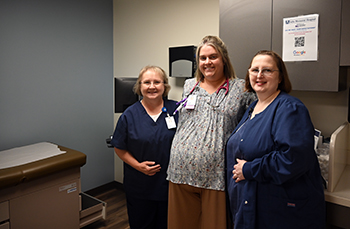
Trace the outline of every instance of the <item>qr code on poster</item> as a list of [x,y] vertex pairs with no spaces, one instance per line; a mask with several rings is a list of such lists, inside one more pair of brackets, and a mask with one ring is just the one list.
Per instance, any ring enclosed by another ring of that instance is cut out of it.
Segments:
[[295,42],[294,46],[297,47],[304,47],[305,41],[305,37],[295,37]]

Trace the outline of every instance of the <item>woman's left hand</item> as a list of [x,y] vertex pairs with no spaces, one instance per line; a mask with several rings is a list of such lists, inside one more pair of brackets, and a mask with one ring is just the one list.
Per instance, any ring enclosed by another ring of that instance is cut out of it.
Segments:
[[244,177],[242,169],[244,165],[246,162],[245,160],[237,159],[236,158],[237,164],[234,165],[234,170],[232,171],[233,175],[233,180],[234,178],[236,182],[238,182],[246,179],[244,178],[246,177]]

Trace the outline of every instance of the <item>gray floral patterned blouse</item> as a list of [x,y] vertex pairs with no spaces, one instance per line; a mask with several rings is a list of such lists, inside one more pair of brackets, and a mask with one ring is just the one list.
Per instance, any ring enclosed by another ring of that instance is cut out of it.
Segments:
[[[193,110],[181,108],[177,130],[172,145],[169,166],[167,172],[167,180],[179,184],[187,184],[196,187],[223,191],[225,188],[225,173],[224,150],[226,142],[228,138],[236,126],[251,102],[257,99],[254,93],[243,92],[245,80],[239,79],[234,79],[229,81],[229,92],[225,95],[226,90],[222,89],[217,93],[210,94],[198,85],[196,86],[191,94],[196,95],[196,104]],[[190,92],[196,84],[196,80],[193,78],[185,81],[183,98],[188,97]]]

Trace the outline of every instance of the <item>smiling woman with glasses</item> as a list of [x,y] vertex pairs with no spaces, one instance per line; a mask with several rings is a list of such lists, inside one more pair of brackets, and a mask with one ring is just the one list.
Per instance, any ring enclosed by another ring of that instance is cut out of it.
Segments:
[[291,85],[284,62],[276,52],[263,50],[257,53],[252,60],[246,75],[245,90],[256,92],[258,100],[252,103],[228,140],[226,146],[226,162],[227,172],[226,176],[230,206],[235,228],[257,229],[266,228],[277,228],[292,229],[299,228],[318,229],[325,228],[325,205],[323,185],[317,156],[314,150],[314,128],[307,109],[300,100],[287,94],[291,91]]
[[176,101],[166,99],[170,89],[167,75],[163,69],[157,66],[146,66],[140,71],[138,79],[134,87],[134,92],[143,97],[141,100],[128,107],[120,117],[116,126],[111,143],[114,147],[115,152],[124,163],[124,177],[123,184],[126,196],[128,216],[130,228],[143,228],[160,229],[167,228],[168,190],[168,182],[166,179],[166,170],[168,166],[171,145],[176,129],[178,114],[171,116],[176,108]]
[[[162,85],[164,85],[164,90],[162,95],[163,97],[167,97],[171,87],[169,84],[169,81],[167,76],[165,72],[162,68],[155,66],[150,65],[145,67],[140,71],[139,76],[136,83],[135,84],[133,89],[135,93],[141,96],[142,96],[141,86],[149,87],[153,85],[153,86],[158,87]],[[158,74],[161,77],[158,79],[147,79],[143,77],[141,76],[143,76],[145,72],[149,71],[150,70]]]
[[[270,57],[273,61],[275,65],[272,68],[271,66],[267,67],[266,66],[260,69],[260,71],[258,67],[252,65],[252,62],[250,65],[247,72],[245,79],[245,90],[249,92],[254,92],[254,90],[250,82],[250,76],[256,77],[260,74],[257,74],[261,71],[260,76],[270,77],[271,76],[275,73],[276,75],[278,72],[278,76],[280,81],[278,84],[278,89],[282,91],[287,93],[291,92],[292,88],[291,82],[290,82],[287,70],[285,65],[281,57],[276,53],[272,51],[264,50],[258,52],[255,56],[262,55],[266,55]],[[270,69],[270,71],[264,71],[264,69]]]

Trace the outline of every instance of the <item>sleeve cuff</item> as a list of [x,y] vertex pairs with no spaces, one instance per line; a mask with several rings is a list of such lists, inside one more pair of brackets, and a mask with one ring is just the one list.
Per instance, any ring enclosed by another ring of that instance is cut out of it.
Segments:
[[243,174],[243,176],[244,176],[246,180],[252,180],[253,178],[253,176],[251,172],[251,162],[246,162],[243,166],[242,170]]

